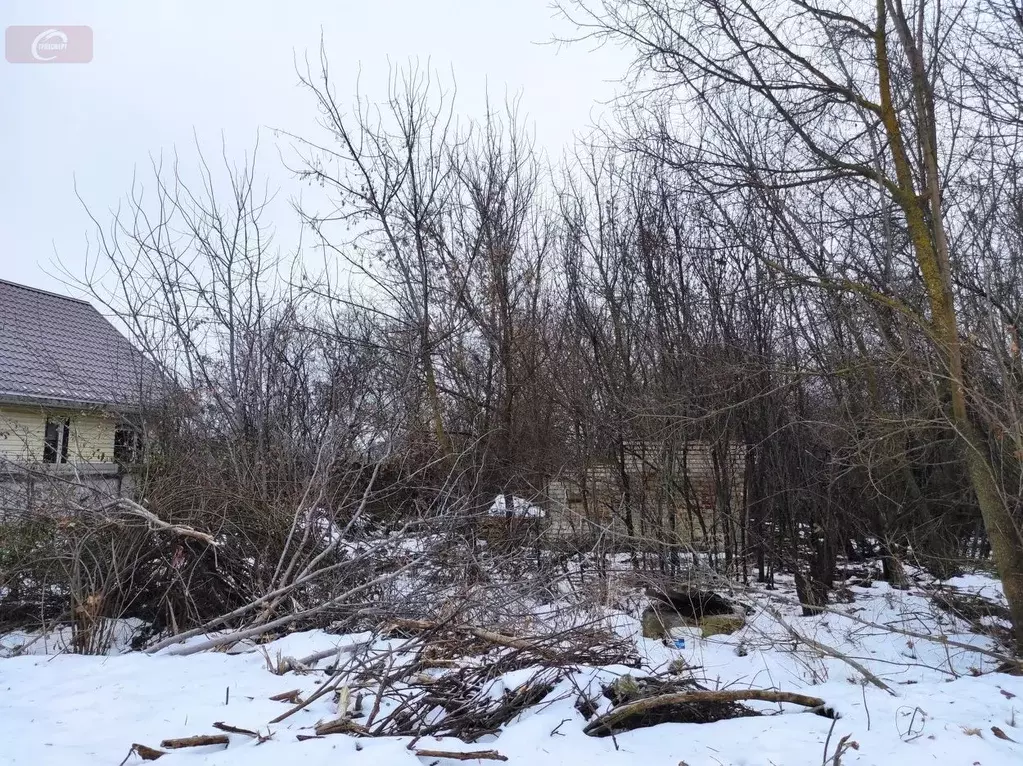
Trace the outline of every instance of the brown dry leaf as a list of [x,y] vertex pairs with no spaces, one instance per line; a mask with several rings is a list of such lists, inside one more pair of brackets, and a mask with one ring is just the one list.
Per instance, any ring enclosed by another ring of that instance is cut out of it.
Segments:
[[142,759],[147,761],[156,760],[166,754],[165,752],[136,743],[132,747],[132,751]]
[[1005,698],[1010,699],[1015,698],[1017,695],[1011,692],[1009,692],[1003,689],[999,689],[1000,692]]
[[1010,738],[1007,734],[997,726],[992,726],[991,729],[992,733],[998,738],[1006,741],[1015,742],[1012,738]]

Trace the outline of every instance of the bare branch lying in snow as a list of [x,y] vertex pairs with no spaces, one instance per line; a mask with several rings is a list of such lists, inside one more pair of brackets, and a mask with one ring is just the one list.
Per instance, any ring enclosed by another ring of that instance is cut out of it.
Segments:
[[417,757],[457,760],[487,760],[508,761],[507,757],[494,750],[460,752],[425,750],[416,750],[415,753]]
[[899,696],[896,692],[863,665],[846,654],[836,649],[801,634],[786,621],[776,609],[768,608],[768,612],[795,640],[804,644],[817,651],[840,660],[851,666],[873,685],[893,696]]
[[709,703],[723,703],[747,701],[784,702],[811,708],[824,708],[826,703],[823,699],[791,692],[749,689],[749,690],[703,691],[689,691],[646,698],[622,705],[591,721],[585,728],[585,733],[591,736],[602,736],[614,733],[618,727],[632,717],[651,710],[671,705]]

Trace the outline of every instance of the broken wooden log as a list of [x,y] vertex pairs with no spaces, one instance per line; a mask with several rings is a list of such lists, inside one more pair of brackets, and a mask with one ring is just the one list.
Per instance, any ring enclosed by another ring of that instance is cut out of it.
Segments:
[[797,693],[766,690],[732,690],[728,691],[690,691],[645,698],[616,707],[607,713],[592,720],[584,729],[585,734],[592,736],[606,736],[631,728],[627,723],[633,717],[664,707],[674,705],[698,705],[702,703],[733,703],[747,701],[785,702],[811,708],[825,708],[825,700]]
[[459,760],[485,760],[508,761],[508,758],[495,750],[475,751],[464,752],[452,751],[416,750],[415,753],[418,757]]
[[225,735],[198,735],[190,737],[171,739],[166,739],[161,742],[161,747],[172,749],[177,749],[215,745],[229,745],[230,741],[229,737]]

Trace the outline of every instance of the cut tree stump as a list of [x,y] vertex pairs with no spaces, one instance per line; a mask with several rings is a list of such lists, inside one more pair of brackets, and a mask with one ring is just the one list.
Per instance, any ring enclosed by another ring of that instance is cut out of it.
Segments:
[[811,708],[824,708],[826,703],[823,699],[790,692],[763,690],[733,690],[729,691],[690,691],[645,698],[621,705],[591,721],[583,730],[589,736],[606,736],[635,727],[628,725],[629,719],[667,706],[732,703],[748,701],[785,702]]

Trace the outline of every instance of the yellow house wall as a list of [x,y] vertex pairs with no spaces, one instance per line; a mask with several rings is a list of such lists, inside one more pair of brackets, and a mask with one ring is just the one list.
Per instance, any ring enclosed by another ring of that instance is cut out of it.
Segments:
[[0,407],[0,457],[21,461],[41,460],[45,431],[45,416],[40,409],[20,409]]
[[113,453],[116,422],[112,417],[92,414],[81,414],[76,416],[72,415],[71,420],[69,454],[69,461],[80,462],[113,462]]
[[38,461],[42,459],[45,436],[45,425],[47,417],[70,418],[68,463],[100,463],[113,461],[114,436],[117,420],[112,416],[101,413],[66,410],[0,406],[0,457],[18,461]]

